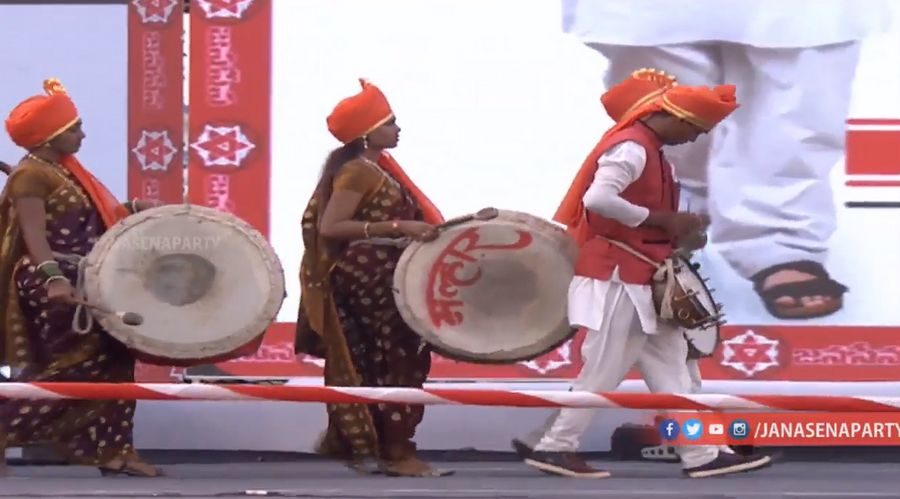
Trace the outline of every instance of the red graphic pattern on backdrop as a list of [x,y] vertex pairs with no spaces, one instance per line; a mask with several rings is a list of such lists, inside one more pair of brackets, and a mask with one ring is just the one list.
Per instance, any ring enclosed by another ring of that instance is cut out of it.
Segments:
[[182,35],[184,25],[179,4],[173,0],[143,0],[129,3],[128,18],[128,198],[143,198],[178,204],[183,199],[183,167],[180,152],[183,146],[184,127],[183,80],[184,69]]

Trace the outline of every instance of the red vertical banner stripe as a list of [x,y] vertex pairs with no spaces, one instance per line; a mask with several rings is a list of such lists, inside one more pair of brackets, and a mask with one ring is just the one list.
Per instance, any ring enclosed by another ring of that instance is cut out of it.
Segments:
[[[265,237],[269,238],[270,170],[270,132],[271,28],[272,6],[270,0],[192,0],[190,8],[189,135],[188,195],[191,203],[229,212],[249,223]],[[217,366],[197,366],[189,371],[218,372]]]
[[190,28],[189,171],[188,190],[190,202],[229,212],[248,222],[265,236],[269,235],[270,88],[271,62],[270,50],[271,0],[197,0],[191,3]]
[[129,199],[138,198],[160,200],[167,203],[178,203],[183,199],[184,177],[183,149],[184,145],[184,96],[183,13],[181,0],[134,0],[129,2],[128,25],[128,193]]
[[[184,191],[184,150],[185,132],[184,83],[183,5],[181,0],[131,0],[128,6],[128,197],[162,201],[166,203],[181,203]],[[138,363],[135,375],[138,381],[167,381],[169,368]]]

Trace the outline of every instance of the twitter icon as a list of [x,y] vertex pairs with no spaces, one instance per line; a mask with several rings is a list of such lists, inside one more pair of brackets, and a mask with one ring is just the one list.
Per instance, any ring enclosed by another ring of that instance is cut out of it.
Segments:
[[696,419],[690,419],[684,422],[682,430],[685,438],[689,440],[697,440],[702,436],[703,432],[703,426],[702,422]]

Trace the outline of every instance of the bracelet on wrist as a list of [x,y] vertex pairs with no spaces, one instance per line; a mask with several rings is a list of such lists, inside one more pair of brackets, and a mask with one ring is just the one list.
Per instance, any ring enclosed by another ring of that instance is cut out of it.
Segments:
[[54,260],[50,260],[43,262],[37,266],[37,270],[47,278],[64,275],[58,263]]
[[55,276],[48,277],[43,284],[44,288],[48,287],[50,283],[56,280],[63,280],[68,281],[68,277],[67,279],[64,275],[53,275]]
[[363,232],[366,239],[370,239],[371,237],[371,233],[370,235],[369,228],[372,222],[365,222],[363,226]]

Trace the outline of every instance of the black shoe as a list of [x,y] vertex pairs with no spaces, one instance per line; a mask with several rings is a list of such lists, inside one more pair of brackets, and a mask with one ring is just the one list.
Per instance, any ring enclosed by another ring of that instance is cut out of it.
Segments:
[[771,456],[746,456],[721,452],[713,461],[693,468],[687,468],[683,470],[683,474],[690,478],[705,478],[751,471],[765,468],[771,465],[772,461]]
[[526,444],[522,441],[518,439],[513,439],[511,442],[512,447],[515,452],[520,459],[526,459],[532,455],[533,449]]
[[575,453],[571,452],[554,452],[532,451],[530,456],[525,459],[525,463],[546,473],[561,476],[581,478],[606,478],[611,475],[608,471],[592,468],[582,457]]

